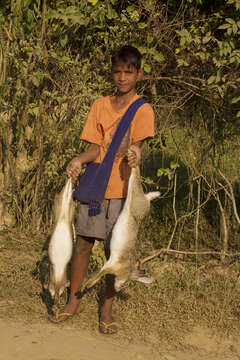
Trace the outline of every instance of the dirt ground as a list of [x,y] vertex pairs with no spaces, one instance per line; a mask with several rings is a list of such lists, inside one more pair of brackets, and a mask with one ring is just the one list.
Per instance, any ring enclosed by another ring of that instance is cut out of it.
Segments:
[[[215,261],[197,266],[175,259],[166,263],[157,260],[148,264],[147,272],[155,276],[155,282],[148,287],[140,283],[133,283],[117,296],[114,305],[114,316],[119,326],[119,332],[114,335],[103,335],[98,332],[98,307],[101,301],[101,284],[85,295],[81,300],[82,312],[62,324],[52,324],[47,319],[50,303],[49,295],[43,291],[42,284],[49,271],[46,260],[46,251],[41,250],[34,237],[20,238],[19,233],[5,233],[0,240],[0,360],[113,360],[240,360],[240,340],[238,335],[240,327],[240,299],[239,262],[237,261],[224,267]],[[66,292],[62,299],[62,305],[66,300]]]
[[127,343],[114,335],[112,336],[107,336],[100,334],[96,331],[91,333],[74,328],[71,324],[66,323],[59,325],[55,325],[47,322],[33,323],[23,323],[14,321],[10,321],[5,318],[0,318],[1,347],[0,360],[24,360],[28,359],[35,360],[86,360],[106,360],[110,359],[121,360],[149,360],[229,360],[240,360],[240,343],[239,339],[222,339],[215,336],[211,336],[210,331],[197,326],[192,333],[186,336],[185,342],[188,350],[182,351],[158,349],[158,352],[145,344],[138,343],[137,338],[135,342]]

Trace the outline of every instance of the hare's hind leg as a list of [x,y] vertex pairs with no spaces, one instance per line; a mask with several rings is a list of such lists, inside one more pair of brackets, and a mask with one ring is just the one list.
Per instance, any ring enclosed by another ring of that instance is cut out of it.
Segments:
[[96,284],[101,278],[103,275],[108,274],[114,274],[110,267],[103,267],[100,271],[100,272],[95,275],[87,281],[84,287],[86,288],[90,288]]
[[101,278],[105,273],[104,269],[103,271],[102,269],[101,271],[91,278],[89,279],[85,285],[86,288],[90,288],[94,286]]

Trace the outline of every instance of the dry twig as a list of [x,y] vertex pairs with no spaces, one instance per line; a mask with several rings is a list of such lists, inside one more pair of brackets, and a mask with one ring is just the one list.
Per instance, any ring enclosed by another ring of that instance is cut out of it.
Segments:
[[216,255],[222,257],[220,256],[235,257],[240,256],[240,252],[234,253],[235,254],[227,253],[212,251],[204,251],[200,252],[192,251],[182,251],[165,248],[164,248],[157,250],[155,253],[140,260],[139,263],[141,265],[148,261],[152,260],[153,259],[163,253],[171,253],[189,255]]

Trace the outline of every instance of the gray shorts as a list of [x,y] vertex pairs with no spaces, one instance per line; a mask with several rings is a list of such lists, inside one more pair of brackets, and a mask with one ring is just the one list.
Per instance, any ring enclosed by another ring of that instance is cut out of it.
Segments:
[[80,236],[89,237],[102,240],[106,240],[111,233],[114,225],[117,220],[120,213],[123,207],[125,199],[105,199],[101,205],[101,213],[95,216],[88,216],[88,204],[78,203],[76,214],[76,222],[75,226],[76,230],[76,235]]

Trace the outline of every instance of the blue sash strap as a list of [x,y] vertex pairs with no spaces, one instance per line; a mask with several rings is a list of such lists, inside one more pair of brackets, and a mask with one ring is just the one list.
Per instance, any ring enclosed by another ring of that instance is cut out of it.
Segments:
[[147,102],[143,98],[139,98],[130,105],[121,119],[118,125],[115,133],[112,139],[112,141],[104,158],[101,163],[96,163],[94,162],[88,163],[86,169],[84,173],[81,177],[77,186],[73,194],[73,199],[89,204],[89,216],[95,216],[101,212],[101,202],[103,201],[111,173],[114,160],[115,156],[124,137],[139,107]]

